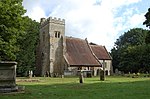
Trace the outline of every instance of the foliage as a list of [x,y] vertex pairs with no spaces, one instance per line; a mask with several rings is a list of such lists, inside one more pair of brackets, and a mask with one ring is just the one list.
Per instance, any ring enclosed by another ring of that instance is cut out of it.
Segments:
[[35,21],[32,21],[29,17],[25,17],[23,18],[24,20],[24,24],[23,22],[24,28],[24,33],[18,40],[18,45],[20,45],[19,48],[20,46],[20,50],[17,54],[17,63],[18,61],[17,73],[23,76],[27,75],[27,72],[30,70],[34,70],[35,68],[36,47],[38,38],[39,30],[39,23]]
[[150,31],[149,31],[145,39],[145,43],[148,44],[150,44]]
[[32,20],[28,17],[26,16],[22,16],[24,15],[26,11],[24,9],[22,5],[22,0],[0,0],[0,22],[0,60],[7,61],[12,61],[10,60],[16,61],[18,62],[17,71],[20,75],[25,75],[25,72],[29,70],[34,70],[35,62],[35,57],[36,43],[38,39],[39,27],[39,23]]
[[120,39],[117,39],[117,41],[115,43],[116,48],[125,48],[129,46],[133,46],[146,44],[145,43],[145,38],[147,34],[148,31],[145,30],[141,28],[136,28],[132,29],[126,32],[122,35],[118,38]]
[[124,73],[131,72],[143,72],[150,71],[149,57],[148,56],[150,53],[149,48],[150,50],[150,45],[147,45],[146,43],[146,39],[147,35],[149,32],[150,31],[139,28],[134,28],[136,29],[132,29],[129,31],[120,36],[115,43],[115,47],[111,50],[111,54],[113,58],[113,63],[114,69],[117,68],[120,70],[126,72]]
[[146,25],[146,27],[150,26],[150,8],[149,8],[147,13],[145,15],[146,20],[143,22],[143,25]]
[[[146,20],[143,22],[143,25],[147,25],[145,26],[150,28],[150,8],[149,8],[147,13],[145,15]],[[148,44],[150,44],[150,30],[148,34],[147,33],[146,42]]]
[[22,4],[22,0],[1,0],[0,3],[0,10],[1,8],[0,13],[0,60],[14,60],[16,59],[16,55],[15,54],[19,49],[18,45],[15,43],[17,43],[17,39],[22,33],[23,26],[22,25],[22,20],[23,22],[22,16],[25,12],[25,10],[23,8]]

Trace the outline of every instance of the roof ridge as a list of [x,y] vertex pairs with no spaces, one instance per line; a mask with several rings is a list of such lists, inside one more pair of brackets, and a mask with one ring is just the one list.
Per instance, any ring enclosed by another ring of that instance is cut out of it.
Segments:
[[66,38],[69,38],[78,39],[85,40],[80,38],[70,36],[66,36]]

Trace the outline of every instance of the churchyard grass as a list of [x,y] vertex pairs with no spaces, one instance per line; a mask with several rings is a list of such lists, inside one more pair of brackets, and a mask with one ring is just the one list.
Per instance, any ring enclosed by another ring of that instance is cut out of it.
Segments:
[[99,77],[88,78],[84,78],[84,83],[82,84],[79,83],[79,78],[77,77],[69,78],[59,78],[39,77],[34,77],[30,79],[24,78],[17,78],[17,84],[20,85],[25,86],[25,91],[24,93],[0,94],[0,99],[150,99],[150,78],[146,77],[141,78],[121,77],[111,76],[113,77],[106,77],[105,81],[101,81],[100,82]]

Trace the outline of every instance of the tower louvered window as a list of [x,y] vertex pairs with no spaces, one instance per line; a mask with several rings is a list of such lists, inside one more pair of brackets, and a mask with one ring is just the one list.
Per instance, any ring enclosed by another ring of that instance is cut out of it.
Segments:
[[58,38],[60,38],[60,32],[56,32],[58,33]]
[[60,38],[60,31],[55,31],[55,38]]

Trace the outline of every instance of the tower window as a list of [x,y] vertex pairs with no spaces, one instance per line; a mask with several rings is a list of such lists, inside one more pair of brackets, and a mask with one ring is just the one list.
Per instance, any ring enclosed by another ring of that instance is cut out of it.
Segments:
[[60,32],[58,32],[58,38],[60,38]]
[[55,38],[60,38],[60,31],[56,31],[54,32],[55,34]]
[[57,31],[55,31],[55,38],[57,38]]

